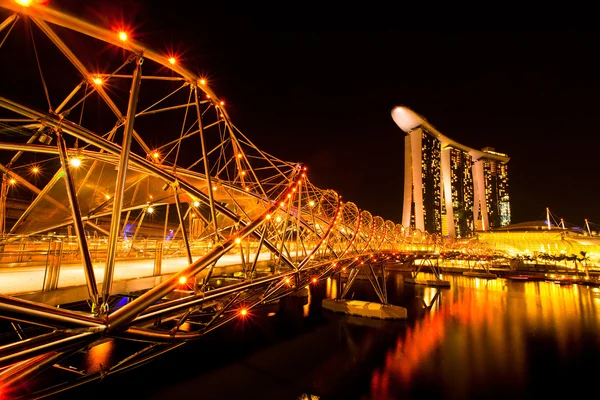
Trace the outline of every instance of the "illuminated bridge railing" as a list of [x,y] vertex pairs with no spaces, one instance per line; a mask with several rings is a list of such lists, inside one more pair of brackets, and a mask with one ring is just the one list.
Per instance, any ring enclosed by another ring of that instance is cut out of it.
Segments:
[[[26,380],[29,395],[44,397],[73,386],[134,367],[244,316],[254,308],[274,301],[342,270],[397,259],[400,254],[441,252],[458,247],[472,252],[478,247],[472,242],[449,241],[401,226],[344,201],[335,191],[319,189],[310,182],[307,168],[300,163],[284,161],[255,146],[231,121],[226,104],[207,79],[180,64],[176,54],[155,51],[135,40],[135,32],[106,29],[65,14],[35,0],[0,0],[0,130],[0,171],[2,178],[0,197],[0,280],[14,268],[44,268],[44,281],[34,282],[34,292],[55,292],[62,277],[76,269],[84,276],[85,303],[75,305],[63,304],[58,308],[12,295],[19,287],[0,295],[0,325],[6,334],[0,337],[0,395],[20,396]],[[29,378],[52,369],[80,351],[109,341],[134,340],[148,345],[98,370],[80,370],[76,377],[52,387],[38,386]],[[152,276],[159,276],[178,259],[184,262],[146,291],[119,291],[119,273],[132,269],[134,258],[152,265]],[[236,279],[219,279],[226,275]]]

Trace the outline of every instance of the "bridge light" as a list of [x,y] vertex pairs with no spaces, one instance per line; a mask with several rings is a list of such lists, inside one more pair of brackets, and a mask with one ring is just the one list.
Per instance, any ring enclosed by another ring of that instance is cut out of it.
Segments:
[[286,284],[290,284],[291,280],[289,277],[287,278],[285,278],[285,282]]
[[120,31],[118,34],[119,39],[124,42],[128,40],[128,34],[124,31]]
[[82,162],[80,158],[75,157],[70,159],[69,163],[72,167],[76,168],[80,167]]
[[317,278],[313,278],[312,281],[313,283],[317,283]]
[[242,154],[240,153],[238,153],[237,156],[238,158],[242,158]]
[[245,171],[241,171],[241,175],[244,176],[246,175],[246,172]]
[[265,218],[265,219],[269,220],[271,217],[270,213],[269,215],[268,213]]
[[15,185],[17,181],[16,180],[15,178],[11,178],[9,181],[10,186],[11,185]]
[[251,189],[249,187],[245,187],[245,190],[248,191]]
[[104,82],[104,81],[101,77],[97,76],[92,78],[92,82],[97,86],[101,86]]
[[214,185],[212,188],[213,191],[216,191],[217,189],[216,185],[215,187]]
[[285,203],[284,202],[280,202],[280,207],[282,207],[282,209],[285,205]]
[[147,213],[150,214],[152,214],[154,212],[154,208],[151,206],[150,205],[147,209]]
[[40,171],[39,167],[35,166],[33,168],[32,166],[31,172],[34,174],[36,174],[40,172]]
[[311,200],[309,203],[309,206],[312,207],[315,205],[314,201]]
[[183,276],[181,276],[178,281],[179,283],[179,284],[183,285],[187,283],[187,277]]
[[173,65],[175,65],[177,61],[176,58],[172,57],[169,57],[168,60],[169,63]]
[[110,200],[111,198],[112,197],[108,194],[105,194],[105,198],[106,200]]
[[240,239],[239,237],[235,239],[235,243],[238,244],[242,243],[241,242],[241,237]]
[[246,316],[248,314],[248,310],[244,308],[243,307],[240,311],[240,315],[242,316]]
[[201,204],[197,201],[194,201],[193,204],[194,207],[199,207],[200,205]]
[[158,151],[154,151],[152,154],[152,159],[153,157],[156,161],[160,156],[160,153]]
[[[206,84],[206,80],[203,78],[202,77],[199,81],[199,82],[201,85],[205,85]],[[207,97],[209,97],[208,94]]]
[[276,217],[276,222],[281,222],[281,217],[279,216]]

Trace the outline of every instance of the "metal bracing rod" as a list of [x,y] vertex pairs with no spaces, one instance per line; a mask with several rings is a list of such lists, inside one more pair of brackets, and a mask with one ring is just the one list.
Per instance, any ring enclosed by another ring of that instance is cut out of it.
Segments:
[[350,271],[350,276],[346,284],[346,286],[339,299],[343,299],[347,294],[349,290],[353,284],[359,273],[359,270],[360,269],[356,268]]
[[11,325],[17,334],[20,340],[24,340],[26,338],[22,328],[21,327],[18,322],[11,322]]
[[[279,266],[281,262],[281,258],[283,255],[283,251],[286,237],[288,220],[291,213],[291,206],[292,198],[290,197],[288,198],[287,199],[287,210],[282,229],[281,242],[280,247],[278,252],[279,256],[279,258],[277,261],[276,265]],[[293,269],[297,269],[297,267],[293,265]]]
[[128,105],[125,128],[123,134],[123,140],[117,176],[112,215],[104,278],[102,291],[103,311],[108,312],[108,300],[111,290],[115,264],[119,231],[125,184],[131,145],[135,114],[141,80],[141,67],[143,59],[137,57]]
[[[156,302],[172,291],[178,286],[180,277],[186,277],[195,276],[210,265],[218,260],[235,246],[235,238],[232,237],[224,242],[217,245],[203,257],[194,262],[187,267],[175,274],[170,278],[142,295],[132,302],[115,311],[114,313],[108,316],[109,325],[111,330],[118,329],[132,320],[148,307]],[[239,233],[237,237],[243,239],[251,234],[267,221],[266,214],[272,214],[279,204],[277,202],[262,215],[244,227]]]
[[74,183],[69,164],[67,149],[64,139],[58,130],[56,132],[59,154],[64,174],[66,191],[70,206],[77,240],[82,257],[84,270],[88,292],[92,306],[92,311],[97,313],[98,301],[98,291],[93,266],[88,247],[84,228]]
[[138,221],[137,226],[131,239],[131,246],[128,253],[129,254],[134,247],[133,244],[142,225],[147,212],[147,209],[143,209],[142,208],[139,223]]
[[[173,77],[153,76],[147,75],[142,77],[142,80],[153,80],[176,81],[181,81],[185,80],[185,78],[179,77]],[[104,78],[132,78],[132,75],[123,74],[119,74],[101,73],[96,75],[99,77]]]
[[0,25],[0,32],[1,32],[12,23],[18,19],[19,18],[19,14],[15,13],[16,14],[12,14],[3,21]]
[[109,231],[108,231],[103,228],[92,222],[88,219],[89,220],[85,220],[84,223],[92,228],[105,235],[108,236],[110,235]]
[[198,124],[201,142],[202,155],[205,173],[209,202],[210,206],[211,216],[214,226],[214,235],[213,242],[216,244],[218,241],[218,226],[216,214],[215,203],[212,189],[212,185],[210,175],[210,171],[208,161],[202,124],[200,105],[198,94],[198,88],[196,85],[194,89],[196,108],[198,120]]
[[168,223],[169,215],[169,211],[170,205],[168,202],[166,206],[165,219],[163,233],[163,239],[162,237],[163,243],[167,240],[167,238],[166,240],[167,234]]
[[260,254],[260,249],[261,249],[267,234],[267,225],[265,224],[263,231],[260,237],[256,252],[256,254],[252,263],[250,271],[250,280],[252,280]]
[[94,335],[99,335],[99,332],[87,331],[78,333],[55,331],[50,333],[40,335],[33,338],[2,346],[0,346],[0,367],[5,366],[24,359],[54,350],[58,350],[70,345],[74,345],[84,340],[89,339]]
[[232,298],[228,301],[228,303],[219,310],[207,324],[205,328],[207,329],[216,322],[225,311],[237,300],[242,293],[242,291],[238,291],[240,292],[235,293]]
[[53,328],[90,328],[103,329],[104,322],[93,317],[50,306],[13,297],[9,297],[0,295],[0,315],[4,318],[20,322]]
[[[90,75],[86,68],[70,49],[46,23],[45,21],[37,17],[31,16],[31,18],[46,35],[59,49],[65,56],[75,67],[81,73],[84,78],[88,78]],[[119,119],[123,119],[124,117],[116,105],[108,95],[101,85],[96,85],[96,91],[108,106]],[[139,135],[132,129],[131,133],[146,153],[150,153],[150,149]],[[138,68],[136,65],[133,81],[138,81],[138,87],[140,80],[136,78],[136,72]],[[128,116],[126,117],[126,123],[130,121],[129,114],[129,106],[128,109]],[[135,115],[135,109],[131,116]],[[136,62],[140,63],[139,57]]]
[[6,204],[8,192],[8,180],[6,174],[2,174],[2,180],[0,190],[0,233],[3,237],[6,232]]
[[54,154],[54,155],[58,154],[56,147],[52,146],[36,144],[26,143],[18,143],[0,142],[0,149],[5,150],[25,151],[32,152],[47,154]]
[[[55,117],[50,114],[33,110],[0,96],[0,106],[20,114],[31,118],[42,119],[51,127],[60,128],[65,132],[105,151],[113,155],[117,155],[122,154],[121,148],[113,143],[83,128],[65,120],[60,121]],[[201,199],[207,204],[209,201],[206,194],[184,180],[176,178],[174,175],[160,168],[146,159],[131,152],[130,157],[133,165],[142,169],[147,173],[149,173],[170,183],[178,182],[179,186],[187,192]],[[249,224],[223,205],[215,202],[215,206],[221,214],[235,222],[245,225]],[[265,240],[265,245],[270,251],[277,252],[277,248],[267,240]],[[285,257],[281,258],[290,268],[294,268],[293,263]],[[277,199],[277,204],[285,198]]]
[[[26,179],[5,167],[4,165],[0,164],[0,171],[13,177],[17,179],[18,183],[22,185],[29,190],[38,196],[41,192],[41,190],[26,180]],[[68,211],[66,207],[61,203],[55,200],[54,198],[47,196],[46,199],[56,207],[63,210]]]
[[79,349],[62,352],[58,351],[51,351],[19,362],[9,367],[0,373],[0,386],[7,388],[11,386],[11,385],[28,377],[33,374],[37,374],[41,372],[41,370],[46,369],[54,365],[61,360],[71,355]]
[[185,218],[182,213],[180,200],[177,188],[173,188],[175,192],[174,197],[175,197],[177,212],[179,220],[180,226],[186,250],[186,254],[188,259],[188,263],[192,265],[193,261],[191,251],[187,235],[185,228]]
[[[369,271],[365,271],[368,279],[370,281],[371,285],[375,291],[382,304],[385,304],[385,299],[384,299],[382,291],[374,271],[370,263],[368,261]],[[372,278],[369,273],[370,271],[372,274]]]
[[385,301],[384,304],[388,304],[387,288],[386,281],[385,270],[384,263],[381,263],[380,266],[382,278],[382,291],[384,298]]
[[[143,313],[132,321],[127,324],[129,325],[140,324],[154,319],[162,315],[175,313],[180,310],[207,302],[228,295],[233,294],[239,291],[243,291],[275,281],[281,280],[297,274],[294,270],[282,274],[263,277],[250,282],[242,282],[225,287],[213,290],[207,293],[200,293],[184,298],[172,300],[148,307]],[[318,269],[320,265],[313,267]]]
[[[129,218],[130,218],[131,210],[130,210],[126,212],[126,214],[121,232],[121,236],[125,236],[125,232]],[[140,178],[135,184],[134,193],[133,191],[132,199],[131,203],[134,203],[137,196],[138,190],[142,180]]]

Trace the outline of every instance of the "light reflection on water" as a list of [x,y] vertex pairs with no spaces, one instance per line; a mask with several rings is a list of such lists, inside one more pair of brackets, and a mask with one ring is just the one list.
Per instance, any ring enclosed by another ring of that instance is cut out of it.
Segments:
[[[490,280],[445,274],[452,287],[443,289],[405,284],[403,274],[391,272],[387,279],[390,303],[408,308],[408,321],[390,322],[333,314],[319,308],[322,297],[334,297],[341,291],[335,278],[310,286],[308,299],[291,296],[280,304],[253,311],[252,323],[230,325],[186,348],[113,380],[75,394],[75,398],[84,398],[90,393],[111,393],[122,390],[123,382],[135,389],[135,398],[155,399],[174,398],[183,399],[208,398],[217,400],[234,398],[255,399],[294,399],[302,398],[379,400],[423,398],[490,399],[536,398],[544,392],[555,399],[560,391],[573,395],[597,388],[595,375],[600,361],[600,290],[576,285],[564,286],[547,282],[514,282],[503,279]],[[357,280],[347,297],[370,301],[378,301],[367,281]],[[96,366],[111,353],[111,348],[107,345],[89,351],[94,359],[89,368]]]
[[[445,397],[460,398],[473,397],[474,391],[481,393],[481,397],[498,398],[502,392],[523,394],[526,390],[538,390],[530,386],[530,378],[535,369],[547,369],[549,365],[542,365],[532,348],[542,343],[547,345],[545,357],[553,364],[565,363],[578,352],[591,336],[595,343],[586,349],[591,351],[595,360],[600,362],[600,334],[600,304],[599,289],[574,285],[569,287],[547,282],[511,282],[504,279],[489,280],[458,276],[445,276],[451,283],[451,289],[442,289],[441,295],[424,316],[406,329],[405,335],[398,335],[396,342],[386,353],[383,365],[372,372],[369,400],[399,398],[401,393],[417,394],[420,388],[413,390],[415,385],[420,386],[429,381],[436,391]],[[422,291],[423,302],[429,304],[440,289],[424,287]]]

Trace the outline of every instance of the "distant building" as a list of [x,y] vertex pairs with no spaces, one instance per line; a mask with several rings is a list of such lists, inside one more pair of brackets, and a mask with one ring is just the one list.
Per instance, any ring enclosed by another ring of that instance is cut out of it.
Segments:
[[445,236],[460,237],[470,236],[475,230],[483,231],[504,226],[510,224],[510,202],[508,180],[508,156],[488,147],[478,150],[462,145],[443,135],[416,113],[405,107],[397,107],[392,110],[392,116],[397,125],[406,133],[405,143],[404,195],[402,225]]

